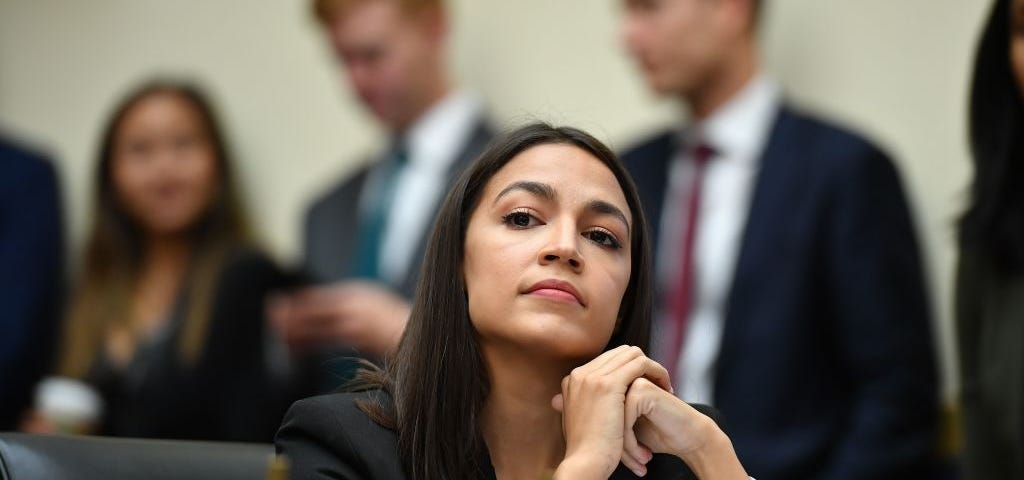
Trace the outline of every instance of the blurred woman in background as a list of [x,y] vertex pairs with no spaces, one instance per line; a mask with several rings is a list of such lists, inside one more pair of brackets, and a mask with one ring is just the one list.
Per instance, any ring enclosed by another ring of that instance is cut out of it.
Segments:
[[975,171],[969,206],[960,225],[960,256],[956,292],[956,309],[962,383],[963,424],[965,436],[964,474],[967,479],[1024,478],[1024,349],[1021,345],[1024,340],[1024,95],[1024,0],[997,0],[994,5],[981,38],[975,62],[970,104],[970,142]]
[[[96,390],[106,406],[97,433],[119,436],[195,439],[270,441],[289,399],[274,383],[266,364],[265,346],[269,343],[263,312],[264,296],[281,282],[278,269],[253,246],[233,182],[228,149],[209,102],[193,85],[156,81],[145,85],[128,95],[115,110],[103,134],[95,180],[95,212],[66,321],[58,374],[81,380]],[[37,409],[29,430],[45,430],[48,424]]]

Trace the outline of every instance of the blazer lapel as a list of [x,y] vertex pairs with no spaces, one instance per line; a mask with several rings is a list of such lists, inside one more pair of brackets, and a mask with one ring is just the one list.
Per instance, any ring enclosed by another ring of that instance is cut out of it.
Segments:
[[761,158],[743,236],[726,307],[724,328],[721,345],[715,368],[715,383],[716,399],[722,372],[728,370],[742,352],[737,351],[743,334],[748,330],[749,322],[754,322],[758,317],[757,312],[753,310],[760,282],[766,280],[757,267],[766,259],[778,254],[775,250],[778,244],[770,239],[778,237],[787,227],[785,220],[793,207],[789,193],[794,192],[794,182],[799,181],[797,172],[792,171],[791,161],[798,152],[796,116],[785,106],[781,106],[779,110],[767,144]]
[[671,162],[675,155],[677,146],[674,133],[668,132],[656,138],[643,148],[644,152],[638,152],[637,158],[631,160],[631,170],[645,216],[650,229],[651,252],[654,256],[658,250],[658,243],[660,232],[660,223],[667,187]]

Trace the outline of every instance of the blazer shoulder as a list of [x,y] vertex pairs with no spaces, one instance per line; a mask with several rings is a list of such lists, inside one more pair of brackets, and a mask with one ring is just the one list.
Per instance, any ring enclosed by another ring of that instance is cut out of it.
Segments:
[[327,217],[333,221],[339,210],[344,211],[352,209],[359,197],[360,192],[373,166],[373,162],[368,162],[356,168],[354,172],[348,173],[334,182],[329,187],[318,194],[311,203],[306,214],[307,222],[320,218]]
[[4,171],[0,178],[0,185],[4,186],[3,192],[16,193],[26,192],[30,194],[36,194],[42,191],[53,191],[57,190],[56,168],[48,157],[40,153],[23,148],[0,137],[0,171]]
[[449,182],[453,182],[475,162],[487,149],[496,137],[496,132],[485,115],[481,112],[471,126],[467,135],[462,141],[455,158],[452,162],[449,169]]
[[853,161],[860,159],[879,157],[885,159],[889,158],[885,151],[878,145],[863,134],[847,126],[820,117],[816,115],[798,110],[790,106],[783,106],[776,124],[777,129],[776,134],[785,134],[792,135],[809,151],[819,155],[838,160]]
[[473,149],[483,150],[486,146],[498,136],[498,131],[493,125],[485,113],[481,112],[471,128],[471,132],[466,143],[467,146]]
[[403,478],[397,447],[397,436],[394,431],[382,427],[369,418],[357,405],[360,400],[373,400],[388,401],[381,390],[337,393],[312,397],[295,402],[287,412],[275,438],[277,452],[289,456],[293,466],[293,479],[332,478],[356,479],[369,478]]
[[795,162],[801,170],[817,172],[831,185],[836,185],[840,190],[851,187],[860,188],[863,184],[858,182],[900,182],[900,177],[896,163],[884,149],[857,131],[833,122],[783,106],[776,123],[770,147],[763,160],[770,162],[782,161],[779,155],[791,157],[786,162]]
[[621,160],[631,167],[639,163],[647,161],[652,158],[661,158],[670,156],[675,146],[675,133],[670,130],[666,130],[650,136],[626,148],[620,155]]

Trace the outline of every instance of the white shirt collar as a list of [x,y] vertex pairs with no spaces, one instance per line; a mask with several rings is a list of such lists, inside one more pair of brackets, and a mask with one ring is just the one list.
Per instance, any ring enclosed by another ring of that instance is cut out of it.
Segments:
[[420,116],[404,136],[410,155],[409,164],[435,170],[445,170],[455,159],[459,152],[455,150],[465,144],[466,137],[472,133],[472,127],[482,114],[482,102],[477,95],[464,91],[454,90],[433,106],[424,114]]
[[718,153],[717,157],[738,159],[744,163],[756,161],[773,125],[782,96],[781,89],[775,81],[763,74],[758,74],[741,89],[733,98],[707,118],[687,128],[683,134],[685,144],[694,145],[690,142],[704,141]]

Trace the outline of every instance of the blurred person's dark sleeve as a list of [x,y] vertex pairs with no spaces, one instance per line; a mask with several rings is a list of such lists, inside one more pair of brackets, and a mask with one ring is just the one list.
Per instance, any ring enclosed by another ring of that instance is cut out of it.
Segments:
[[49,367],[56,339],[57,319],[62,298],[63,270],[63,236],[59,190],[54,169],[48,160],[20,149],[0,139],[0,430],[14,429],[21,415],[30,403],[34,386]]
[[1024,472],[1024,420],[1020,417],[1024,409],[1024,377],[1021,342],[1024,337],[1021,320],[1024,316],[1024,283],[1016,276],[995,270],[991,257],[981,254],[984,250],[961,244],[955,287],[955,307],[961,386],[960,396],[963,439],[962,472],[966,479],[1020,478]]
[[234,255],[221,274],[214,301],[205,363],[212,367],[202,373],[203,394],[210,407],[202,420],[214,423],[209,430],[213,438],[225,440],[270,442],[288,406],[300,396],[287,373],[282,374],[275,370],[272,356],[277,340],[266,318],[264,305],[269,294],[288,285],[289,279],[267,256],[253,250],[246,250]]
[[890,159],[874,148],[864,145],[857,155],[850,155],[833,178],[835,204],[829,208],[831,231],[827,233],[828,289],[836,317],[833,344],[840,349],[837,353],[856,389],[848,392],[853,407],[847,430],[820,478],[839,479],[922,478],[934,460],[938,422],[938,380],[929,309],[918,246],[911,215],[896,169]]

